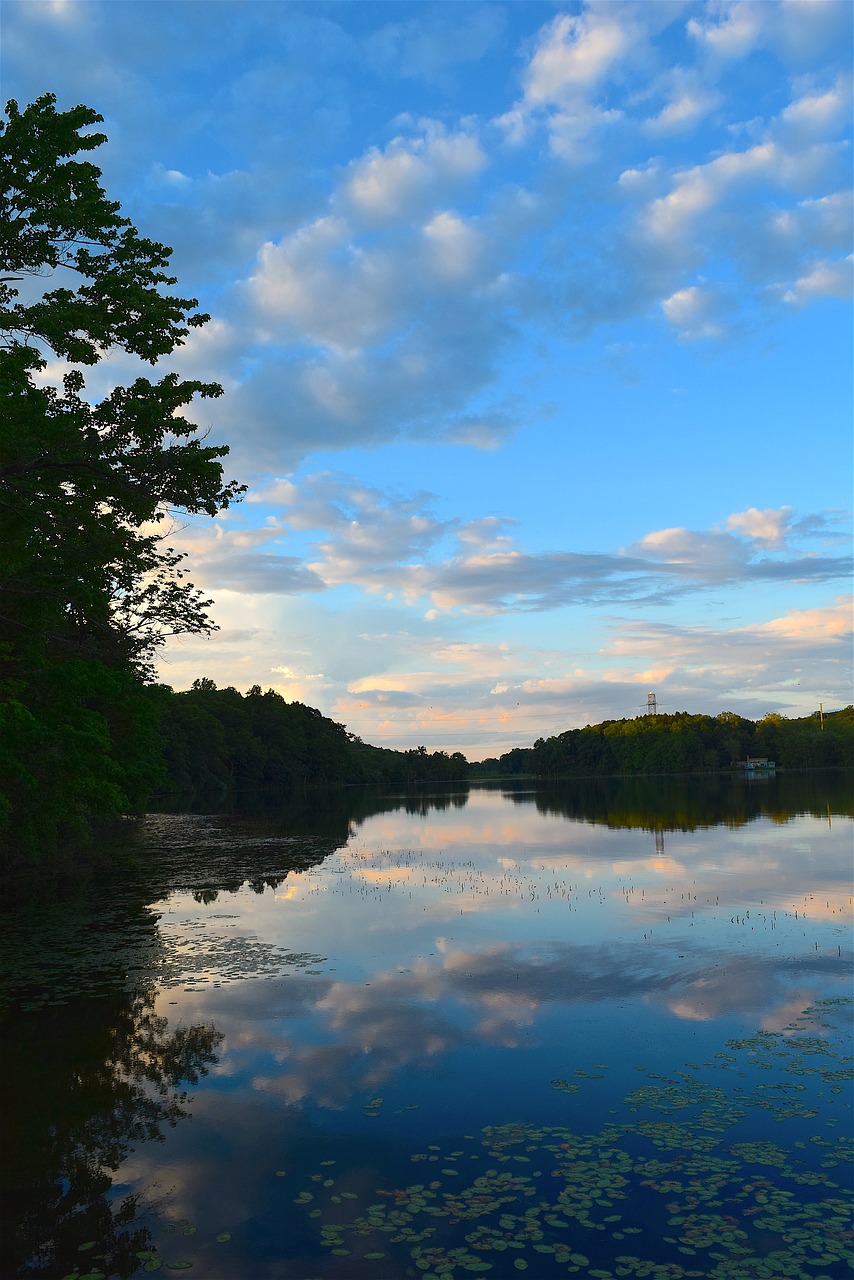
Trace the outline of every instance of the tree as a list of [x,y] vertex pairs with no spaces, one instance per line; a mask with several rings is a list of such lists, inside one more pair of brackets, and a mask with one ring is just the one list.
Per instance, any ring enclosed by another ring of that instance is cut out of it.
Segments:
[[[105,135],[89,130],[103,118],[86,105],[59,112],[49,93],[21,111],[13,100],[0,127],[0,386],[4,423],[0,451],[0,514],[3,551],[0,563],[0,733],[12,729],[5,748],[7,816],[23,794],[50,784],[50,769],[41,758],[46,745],[65,758],[82,732],[96,755],[111,757],[109,673],[122,673],[137,682],[152,675],[152,655],[168,635],[212,630],[207,600],[185,579],[181,555],[167,545],[162,531],[174,511],[215,514],[240,496],[242,487],[224,481],[221,461],[228,449],[207,445],[182,411],[195,399],[220,396],[219,384],[182,379],[172,371],[154,381],[143,375],[91,402],[83,372],[115,350],[153,365],[207,320],[194,299],[174,295],[168,247],[141,236],[101,187],[101,170],[82,156],[105,143]],[[51,717],[57,689],[69,680],[87,690],[59,724]],[[122,770],[104,767],[103,774],[116,787],[100,807],[121,807]],[[67,758],[54,777],[70,787]],[[65,370],[56,378],[50,360]]]
[[[98,657],[148,672],[152,652],[170,633],[208,630],[207,603],[183,577],[180,560],[156,529],[173,510],[214,514],[240,495],[240,486],[224,483],[220,461],[228,449],[203,445],[195,425],[179,414],[195,397],[219,397],[219,384],[182,380],[173,372],[154,382],[140,376],[128,387],[116,387],[96,405],[86,400],[83,370],[70,366],[58,386],[46,382],[47,354],[73,365],[92,366],[113,347],[153,364],[210,317],[196,311],[197,302],[168,292],[177,281],[165,271],[172,250],[142,237],[105,194],[95,165],[73,158],[104,143],[104,134],[81,132],[103,118],[85,106],[57,113],[53,95],[46,95],[21,112],[12,100],[0,139],[0,373],[4,410],[0,482],[6,553],[2,574],[2,620],[8,641],[44,644],[54,653]],[[43,291],[34,285],[44,279],[57,286]],[[26,301],[17,286],[27,280]]]

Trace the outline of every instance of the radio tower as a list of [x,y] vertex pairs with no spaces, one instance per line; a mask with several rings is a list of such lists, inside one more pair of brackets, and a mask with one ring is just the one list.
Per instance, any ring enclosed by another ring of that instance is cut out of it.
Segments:
[[656,696],[654,692],[649,692],[647,700],[647,715],[657,715]]

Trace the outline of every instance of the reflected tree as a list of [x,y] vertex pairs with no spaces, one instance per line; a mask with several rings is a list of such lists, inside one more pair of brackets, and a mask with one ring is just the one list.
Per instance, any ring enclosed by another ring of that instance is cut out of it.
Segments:
[[763,779],[760,783],[739,776],[709,776],[659,777],[653,783],[643,777],[576,778],[517,791],[505,788],[505,794],[518,805],[534,804],[540,812],[614,828],[638,828],[656,831],[690,831],[723,823],[731,827],[741,826],[763,816],[786,822],[798,813],[854,815],[849,777],[842,771]]
[[2,1176],[2,1276],[59,1278],[82,1267],[126,1278],[139,1268],[138,1252],[150,1245],[150,1233],[140,1218],[137,1196],[118,1201],[112,1193],[112,1175],[138,1143],[163,1140],[165,1131],[189,1114],[189,1089],[217,1062],[216,1049],[223,1036],[210,1024],[170,1029],[167,1020],[155,1014],[153,991],[78,1002],[22,1016],[14,1051],[3,1055],[1,1096],[17,1100],[4,1117]]

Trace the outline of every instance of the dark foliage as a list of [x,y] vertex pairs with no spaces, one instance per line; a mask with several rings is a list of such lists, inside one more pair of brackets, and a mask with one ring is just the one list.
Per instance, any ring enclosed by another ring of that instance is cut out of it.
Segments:
[[59,1011],[20,1020],[14,1054],[4,1054],[2,1073],[4,1096],[17,1099],[5,1118],[2,1182],[2,1275],[11,1277],[79,1275],[82,1258],[97,1274],[130,1276],[139,1270],[139,1252],[150,1246],[150,1233],[134,1196],[119,1202],[111,1197],[112,1175],[138,1143],[161,1140],[164,1132],[189,1114],[187,1085],[195,1085],[216,1061],[216,1049],[222,1037],[210,1024],[169,1029],[166,1020],[153,1013],[154,993],[135,993],[75,1002]]
[[187,692],[175,693],[162,686],[157,690],[163,746],[169,789],[174,792],[246,795],[250,791],[267,790],[286,793],[311,787],[369,782],[404,783],[465,779],[469,766],[462,754],[428,753],[424,747],[402,752],[373,747],[348,733],[346,728],[300,702],[288,703],[275,691],[253,686],[244,697],[233,687],[218,689],[210,679],[200,679]]

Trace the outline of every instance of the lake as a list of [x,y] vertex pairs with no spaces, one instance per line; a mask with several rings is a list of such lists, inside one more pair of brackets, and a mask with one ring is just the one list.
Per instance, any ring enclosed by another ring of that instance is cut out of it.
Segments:
[[550,1277],[839,1277],[852,1269],[852,779],[818,774],[759,779],[611,779],[540,788],[524,781],[386,793],[364,789],[309,794],[286,806],[257,799],[251,810],[154,813],[116,842],[117,871],[58,903],[29,899],[3,916],[3,1275],[85,1278],[187,1273],[211,1280],[368,1280]]

